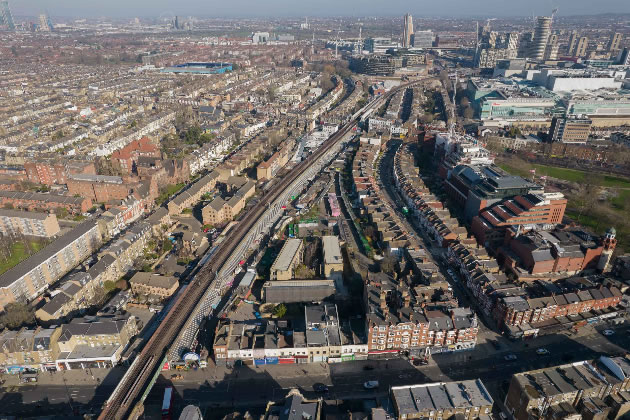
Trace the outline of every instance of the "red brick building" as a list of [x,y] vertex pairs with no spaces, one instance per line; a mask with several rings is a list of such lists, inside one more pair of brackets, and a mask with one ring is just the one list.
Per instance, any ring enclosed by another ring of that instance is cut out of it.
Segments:
[[66,184],[68,175],[96,175],[96,169],[94,163],[89,161],[72,161],[68,162],[56,160],[40,160],[32,162],[26,162],[24,166],[28,180],[34,183],[48,185],[59,185]]
[[494,249],[501,245],[504,241],[506,228],[520,226],[524,230],[529,230],[538,226],[553,226],[562,222],[567,203],[566,199],[562,193],[544,193],[542,194],[529,194],[506,199],[489,207],[473,218],[471,226],[471,231],[479,244]]
[[67,183],[68,191],[70,195],[90,198],[94,202],[106,203],[112,200],[123,200],[129,196],[133,191],[133,184],[125,183],[121,177],[114,176],[92,175],[72,175],[68,177]]
[[135,173],[137,164],[140,157],[147,157],[160,158],[161,156],[158,146],[151,141],[148,137],[142,137],[141,139],[133,141],[123,148],[113,152],[111,158],[113,162],[119,164],[121,168],[125,173],[130,174]]
[[93,204],[91,199],[83,196],[78,197],[60,195],[15,191],[0,191],[0,206],[4,207],[10,205],[17,209],[21,209],[30,211],[43,210],[53,210],[57,208],[66,208],[70,214],[76,214],[85,212],[91,208]]

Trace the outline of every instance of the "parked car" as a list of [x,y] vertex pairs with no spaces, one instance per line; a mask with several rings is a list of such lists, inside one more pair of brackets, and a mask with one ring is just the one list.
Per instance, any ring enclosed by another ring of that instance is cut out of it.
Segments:
[[513,361],[517,360],[517,356],[514,354],[509,354],[505,356],[504,355],[504,360],[509,361]]
[[603,331],[602,330],[602,334],[606,336],[610,336],[615,334],[614,330],[607,329]]
[[324,393],[329,391],[328,387],[324,384],[314,384],[313,387],[314,391],[320,393]]
[[540,355],[545,355],[549,354],[549,351],[547,349],[543,348],[538,348],[536,351],[537,354]]
[[379,384],[380,383],[376,380],[371,380],[373,381],[368,381],[363,384],[364,388],[367,389],[373,389],[378,388]]

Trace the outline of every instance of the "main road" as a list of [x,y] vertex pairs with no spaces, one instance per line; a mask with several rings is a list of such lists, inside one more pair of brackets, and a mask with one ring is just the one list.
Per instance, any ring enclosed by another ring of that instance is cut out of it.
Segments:
[[270,190],[257,203],[230,233],[228,239],[220,244],[210,259],[199,271],[184,293],[180,294],[173,306],[153,335],[132,364],[106,404],[98,419],[119,419],[137,417],[136,405],[142,398],[159,372],[167,350],[183,328],[201,300],[209,289],[222,290],[213,286],[214,282],[218,280],[219,272],[248,235],[269,207],[275,205],[285,191],[291,189],[295,182],[313,166],[326,156],[338,143],[356,127],[356,123],[364,114],[376,109],[400,89],[404,89],[417,82],[411,82],[399,86],[385,95],[370,102],[336,133],[323,143],[321,147],[305,160],[297,165]]

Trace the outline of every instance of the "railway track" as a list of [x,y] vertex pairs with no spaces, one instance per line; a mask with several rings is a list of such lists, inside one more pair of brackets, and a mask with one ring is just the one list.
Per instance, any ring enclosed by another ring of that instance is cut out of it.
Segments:
[[323,143],[321,147],[305,160],[298,164],[269,191],[261,199],[248,213],[230,233],[229,238],[222,243],[207,264],[199,270],[185,292],[181,294],[143,349],[131,365],[101,412],[99,419],[104,420],[128,418],[145,386],[162,366],[158,366],[170,346],[174,341],[206,291],[212,284],[221,268],[248,233],[263,215],[267,208],[271,205],[312,165],[327,153],[333,146],[347,135],[356,126],[356,122],[363,114],[389,98],[396,92],[413,84],[412,82],[400,86],[382,97],[375,100],[353,115],[352,120],[346,124],[336,133]]

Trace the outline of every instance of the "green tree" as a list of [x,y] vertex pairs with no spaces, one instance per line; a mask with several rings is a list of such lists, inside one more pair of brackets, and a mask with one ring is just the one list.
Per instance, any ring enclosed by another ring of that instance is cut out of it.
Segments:
[[162,243],[162,248],[164,252],[168,252],[172,250],[173,249],[173,245],[171,241],[167,239],[164,239]]
[[463,114],[464,118],[468,119],[472,119],[474,115],[474,113],[473,108],[469,105],[463,110]]
[[7,304],[4,309],[4,314],[0,318],[0,324],[9,329],[17,329],[24,326],[35,325],[35,320],[34,313],[31,307],[23,303],[15,302]]
[[285,316],[287,312],[287,308],[285,304],[282,303],[275,306],[272,313],[276,318],[281,318]]
[[107,293],[111,292],[116,289],[116,285],[113,281],[109,280],[105,282],[104,283],[104,288]]

